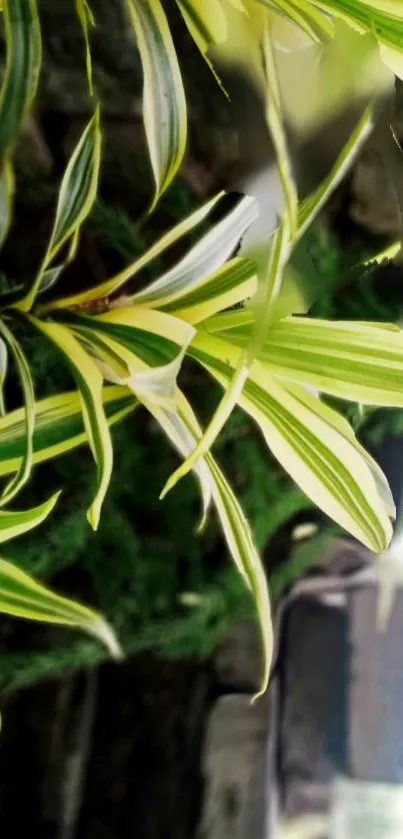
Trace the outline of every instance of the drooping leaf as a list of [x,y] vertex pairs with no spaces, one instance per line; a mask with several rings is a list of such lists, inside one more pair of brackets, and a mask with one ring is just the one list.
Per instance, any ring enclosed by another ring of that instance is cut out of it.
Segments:
[[[83,422],[81,398],[78,391],[70,391],[35,402],[35,424],[33,444],[33,462],[36,464],[64,454],[89,441]],[[0,419],[0,475],[6,475],[18,470],[26,447],[24,409],[20,408],[9,413]],[[105,414],[109,425],[115,424],[133,411],[139,403],[126,387],[103,387],[102,397]]]
[[[377,552],[383,551],[391,539],[390,509],[385,507],[379,493],[377,483],[365,457],[337,427],[331,425],[321,414],[321,405],[318,399],[314,400],[315,409],[285,387],[256,361],[239,399],[239,404],[258,424],[271,451],[306,494],[327,514],[371,549]],[[216,337],[198,332],[189,353],[204,366],[223,386],[227,386],[238,363],[241,350]]]
[[[212,494],[219,520],[231,555],[239,571],[253,594],[259,619],[263,653],[263,670],[260,690],[257,696],[261,695],[266,689],[268,682],[272,657],[273,639],[270,603],[266,578],[259,555],[255,546],[249,525],[244,515],[241,507],[225,477],[210,452],[204,459],[210,474]],[[192,435],[196,444],[202,433],[196,418],[187,400],[182,395],[179,406],[179,415]]]
[[142,401],[146,396],[149,400],[166,403],[175,399],[177,378],[185,352],[195,332],[194,326],[167,313],[131,306],[112,310],[100,316],[90,318],[72,313],[65,315],[64,321],[86,345],[92,352],[105,378],[116,383],[126,384]]
[[121,658],[121,651],[113,630],[103,617],[93,610],[74,601],[56,594],[43,585],[37,582],[34,578],[4,559],[0,559],[0,612],[15,616],[37,621],[53,623],[77,628],[84,631],[97,638],[104,644],[114,658]]
[[13,357],[17,368],[24,400],[24,408],[25,418],[24,422],[25,438],[25,448],[24,455],[14,476],[2,492],[0,500],[0,506],[3,506],[16,496],[29,479],[32,470],[33,454],[33,438],[35,418],[35,401],[33,381],[28,361],[19,343],[4,321],[0,319],[0,333]]
[[61,493],[57,492],[48,501],[37,507],[22,511],[10,511],[0,510],[0,543],[13,539],[33,529],[45,520],[54,508]]
[[160,196],[168,187],[179,168],[185,152],[187,137],[187,123],[186,100],[179,66],[167,19],[160,0],[126,0],[129,13],[132,21],[141,58],[144,76],[143,99],[143,117],[156,188],[155,195],[150,210],[154,207]]
[[6,45],[6,64],[0,96],[0,160],[3,161],[13,143],[17,137],[25,115],[35,96],[37,88],[42,55],[40,28],[36,4],[36,0],[3,0],[2,6]]
[[62,353],[67,361],[75,378],[80,394],[85,428],[97,468],[97,486],[95,495],[87,514],[90,523],[95,531],[98,527],[101,509],[109,484],[112,471],[113,453],[111,438],[103,406],[102,391],[102,377],[95,363],[69,330],[65,326],[47,321],[42,321],[32,316],[28,316],[29,322],[49,338]]

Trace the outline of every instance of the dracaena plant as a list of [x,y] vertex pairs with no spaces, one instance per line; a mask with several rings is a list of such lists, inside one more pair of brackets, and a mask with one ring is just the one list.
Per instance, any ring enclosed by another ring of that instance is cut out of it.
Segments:
[[[247,522],[235,496],[210,449],[235,404],[239,404],[256,422],[268,447],[305,493],[339,524],[377,553],[385,549],[391,538],[394,508],[387,482],[378,466],[359,444],[349,424],[319,398],[322,393],[365,404],[402,406],[403,402],[403,335],[394,327],[315,320],[303,316],[319,289],[310,284],[304,296],[298,283],[304,234],[366,140],[372,125],[371,107],[367,109],[332,171],[316,192],[299,204],[287,154],[271,35],[268,27],[262,40],[268,123],[274,140],[286,208],[270,238],[248,255],[240,251],[234,256],[246,230],[255,220],[258,209],[254,198],[245,196],[185,253],[178,263],[140,290],[132,292],[132,281],[142,269],[199,226],[220,203],[224,195],[215,196],[165,235],[119,274],[79,292],[58,297],[57,284],[65,266],[74,259],[81,226],[92,209],[97,192],[101,153],[100,113],[97,107],[74,151],[61,182],[51,235],[40,265],[23,287],[10,290],[0,300],[2,379],[7,375],[6,358],[12,354],[21,380],[24,404],[0,417],[0,474],[8,479],[2,494],[3,505],[12,501],[28,480],[34,465],[88,442],[95,462],[95,488],[87,519],[96,530],[111,476],[113,452],[110,426],[140,406],[152,415],[184,461],[163,490],[163,494],[192,469],[202,489],[202,526],[211,505],[215,507],[230,554],[255,597],[265,655],[262,691],[268,682],[271,652],[270,602],[264,572]],[[0,102],[1,206],[1,241],[5,239],[13,212],[12,144],[35,94],[40,60],[40,33],[34,0],[6,0],[4,7],[8,55]],[[77,389],[36,401],[28,359],[16,335],[21,319],[58,349],[61,363],[69,365]],[[224,397],[204,432],[181,386],[180,371],[187,356],[198,363],[224,388]],[[70,621],[97,632],[117,651],[111,630],[84,607],[69,605]],[[45,516],[57,500],[53,498],[43,512],[20,513],[25,530]],[[78,4],[85,21],[89,22],[87,5]],[[23,582],[18,570],[9,576]],[[136,3],[136,9],[156,5]]]
[[[401,34],[403,22],[403,4],[397,0],[266,0],[175,0],[191,36],[219,82],[220,62],[225,61],[243,65],[259,85],[261,83],[260,58],[266,26],[270,27],[272,37],[282,53],[287,53],[290,81],[295,93],[293,103],[309,122],[308,129],[335,108],[360,92],[364,97],[376,81],[371,66],[379,57],[386,67],[403,80],[403,52]],[[152,207],[171,182],[180,166],[186,146],[187,124],[187,106],[182,75],[187,71],[180,66],[169,22],[169,15],[162,0],[125,0],[134,31],[144,70],[144,90],[143,107],[145,127],[156,188]],[[90,37],[90,25],[96,24],[86,0],[78,0],[77,4],[86,40],[88,77],[92,86]],[[312,68],[308,80],[295,65],[296,55],[305,54],[302,60]],[[321,88],[319,99],[313,98],[313,109],[307,106],[313,88]],[[341,50],[333,50],[336,43],[341,44]],[[296,114],[291,111],[290,118],[295,122]],[[302,86],[298,92],[298,80]]]

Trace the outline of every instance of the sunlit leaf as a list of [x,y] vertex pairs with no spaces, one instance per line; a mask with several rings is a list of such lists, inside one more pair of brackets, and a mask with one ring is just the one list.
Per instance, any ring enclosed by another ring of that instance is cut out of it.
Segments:
[[[255,363],[238,402],[257,422],[271,451],[306,494],[327,514],[372,550],[379,552],[385,549],[391,538],[390,509],[386,508],[378,490],[377,483],[365,457],[337,427],[330,424],[321,414],[321,402],[305,393],[303,400],[287,389],[259,363]],[[216,337],[198,332],[189,353],[204,366],[226,388],[239,361],[240,350]]]
[[142,63],[144,77],[143,100],[143,116],[156,188],[152,209],[160,196],[170,184],[182,161],[186,147],[187,135],[187,124],[186,101],[181,74],[167,19],[160,0],[125,0],[134,28]]
[[188,322],[194,324],[204,321],[218,312],[233,306],[253,296],[257,290],[257,283],[256,266],[252,260],[235,257],[216,271],[205,277],[203,281],[187,294],[182,295],[179,299],[167,304],[162,307],[165,311],[174,313]]
[[83,292],[51,302],[45,306],[47,311],[74,306],[105,298],[119,290],[126,282],[130,280],[151,262],[199,225],[209,214],[225,194],[221,192],[207,202],[162,236],[159,240],[140,257],[112,278]]
[[244,233],[257,217],[258,207],[254,198],[245,197],[219,222],[181,259],[179,263],[144,289],[131,297],[132,303],[156,307],[160,307],[171,303],[180,300],[181,296],[187,294],[198,286],[210,274],[220,268],[233,253]]
[[[71,391],[35,401],[35,425],[33,443],[33,463],[38,463],[60,456],[82,444],[88,442],[83,420],[81,399],[78,391]],[[0,419],[0,475],[6,475],[18,470],[26,448],[25,410],[21,408],[10,412]],[[113,425],[132,412],[139,403],[126,387],[103,387],[102,396],[103,404],[108,424]]]

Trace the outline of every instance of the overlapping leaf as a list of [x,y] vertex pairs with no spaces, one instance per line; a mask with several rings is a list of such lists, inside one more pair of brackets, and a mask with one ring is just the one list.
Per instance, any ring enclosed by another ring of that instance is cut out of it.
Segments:
[[[321,414],[321,405],[317,398],[314,403],[307,404],[294,393],[284,387],[259,363],[255,363],[238,402],[257,422],[272,452],[307,495],[338,523],[358,538],[372,550],[381,552],[391,539],[390,508],[386,509],[379,493],[377,483],[365,458],[340,431],[337,427],[331,425]],[[192,344],[191,353],[223,386],[227,386],[238,363],[240,350],[218,338],[199,333]]]
[[24,400],[24,407],[25,419],[24,423],[25,451],[18,468],[16,474],[3,491],[0,500],[0,506],[3,506],[16,496],[29,479],[32,467],[35,402],[33,382],[29,365],[23,350],[6,323],[0,319],[0,333],[15,361],[19,376]]
[[[83,419],[81,399],[78,391],[71,391],[35,401],[35,425],[33,443],[33,463],[39,463],[64,454],[88,441]],[[0,475],[7,475],[18,470],[26,448],[25,431],[25,410],[21,408],[10,412],[0,419]],[[135,409],[138,403],[134,396],[127,388],[117,386],[103,387],[102,398],[104,409],[108,424],[112,425],[121,420]]]
[[101,509],[109,484],[112,471],[113,453],[111,438],[103,406],[102,389],[102,376],[95,363],[69,330],[63,325],[40,320],[28,315],[31,323],[49,338],[63,354],[70,367],[80,392],[85,428],[97,468],[97,486],[95,495],[87,515],[90,523],[95,531],[98,527]]

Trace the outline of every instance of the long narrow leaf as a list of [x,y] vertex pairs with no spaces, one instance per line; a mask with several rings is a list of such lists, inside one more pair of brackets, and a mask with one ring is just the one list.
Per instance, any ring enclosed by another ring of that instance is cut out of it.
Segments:
[[164,311],[173,313],[190,323],[195,324],[202,322],[225,309],[232,307],[248,298],[253,297],[257,290],[257,281],[256,266],[252,260],[235,257],[212,274],[208,275],[195,289],[179,299],[167,304],[162,307]]
[[92,62],[89,29],[95,25],[95,20],[89,4],[87,0],[76,0],[76,11],[83,33],[85,45],[86,65],[88,83],[90,95],[93,96],[93,81]]
[[103,299],[116,292],[127,282],[135,276],[152,261],[161,255],[169,248],[203,222],[222,198],[225,193],[221,192],[207,202],[166,233],[144,254],[113,277],[100,284],[80,293],[54,301],[44,307],[47,312],[54,309],[65,308],[91,302],[95,300]]
[[[386,509],[378,490],[377,483],[365,458],[349,440],[301,400],[281,386],[281,384],[256,362],[238,403],[254,418],[261,430],[271,451],[309,498],[313,499],[327,514],[371,549],[378,552],[383,551],[391,539],[390,509]],[[238,361],[240,350],[217,338],[199,333],[194,340],[189,352],[226,388]]]
[[91,209],[96,197],[100,165],[101,143],[101,135],[99,123],[99,109],[97,108],[94,115],[84,131],[71,157],[65,172],[60,188],[55,220],[47,250],[38,273],[27,294],[15,307],[25,311],[29,311],[40,288],[43,275],[46,270],[61,248],[68,240],[72,238],[73,254],[79,229]]
[[[70,391],[35,402],[35,426],[33,444],[33,462],[37,464],[62,455],[89,441],[84,425],[81,400],[78,391]],[[21,408],[9,413],[0,419],[0,475],[6,475],[18,470],[23,458],[26,444],[25,421],[25,409]],[[128,388],[112,386],[103,388],[102,397],[105,414],[109,425],[113,425],[131,413],[139,404]]]
[[18,370],[24,401],[25,420],[24,424],[25,436],[25,449],[24,454],[16,474],[3,491],[0,501],[0,506],[3,506],[16,496],[28,480],[31,473],[33,458],[33,438],[35,418],[35,406],[34,387],[29,365],[25,355],[20,345],[4,321],[0,320],[0,333],[14,358]]
[[11,221],[12,207],[12,201],[14,189],[14,180],[13,171],[11,165],[6,158],[3,162],[0,173],[0,249],[6,239]]
[[[256,549],[250,529],[241,507],[226,479],[212,455],[208,454],[205,459],[210,475],[213,498],[221,526],[231,555],[239,571],[253,594],[258,614],[263,650],[263,670],[260,690],[257,696],[261,695],[267,687],[270,671],[273,643],[270,602],[266,578],[259,555]],[[195,444],[201,436],[201,429],[188,402],[182,397],[180,402],[179,415],[194,438]]]
[[0,160],[3,160],[10,147],[17,137],[24,117],[35,96],[37,88],[41,61],[41,39],[36,0],[3,0],[2,6],[6,43],[6,65],[0,97]]
[[113,454],[111,438],[103,406],[102,393],[102,377],[96,365],[67,328],[59,324],[43,321],[28,315],[30,322],[53,342],[63,354],[68,362],[78,386],[80,393],[85,427],[97,469],[97,486],[96,493],[88,512],[88,520],[95,531],[98,527],[101,509],[109,484],[112,471]]
[[176,266],[168,271],[142,291],[132,296],[131,301],[137,305],[145,305],[153,307],[159,307],[180,300],[181,296],[187,294],[194,289],[209,275],[220,268],[234,251],[243,235],[248,228],[257,217],[258,209],[257,203],[254,198],[245,197],[237,205],[225,218],[216,225],[196,244]]
[[0,510],[0,543],[13,539],[33,529],[45,520],[54,508],[61,493],[57,492],[48,501],[37,507],[22,511],[8,511]]
[[128,9],[134,28],[143,68],[144,77],[143,100],[143,116],[156,188],[155,196],[150,209],[154,207],[160,196],[170,184],[180,166],[185,152],[187,137],[187,124],[186,101],[181,74],[167,19],[160,0],[126,0]]
[[0,612],[27,619],[75,627],[84,631],[99,639],[107,648],[114,658],[121,658],[121,652],[117,639],[112,629],[98,613],[74,601],[56,594],[8,561],[0,558]]

